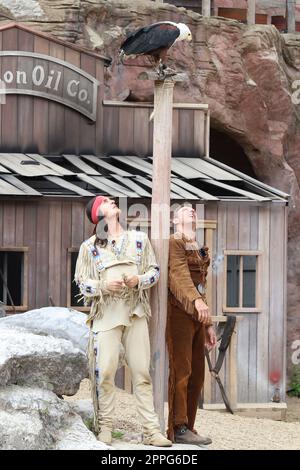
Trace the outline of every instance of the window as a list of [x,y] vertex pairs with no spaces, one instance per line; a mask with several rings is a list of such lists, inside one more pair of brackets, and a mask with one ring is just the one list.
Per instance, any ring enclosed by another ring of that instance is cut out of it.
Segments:
[[254,312],[260,311],[259,300],[259,262],[260,252],[252,251],[225,251],[225,278],[224,301],[223,312]]
[[83,311],[88,311],[90,307],[85,307],[84,304],[83,299],[78,302],[80,295],[79,289],[75,283],[74,278],[76,263],[79,251],[79,248],[68,248],[68,283],[67,302],[67,306],[76,309]]
[[28,248],[20,247],[11,247],[7,248],[0,248],[0,299],[4,305],[4,309],[8,311],[26,310],[28,302],[27,276],[28,261],[27,257],[28,253]]

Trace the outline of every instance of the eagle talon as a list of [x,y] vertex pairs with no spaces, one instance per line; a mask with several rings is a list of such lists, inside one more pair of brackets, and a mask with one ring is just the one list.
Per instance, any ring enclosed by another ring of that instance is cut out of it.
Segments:
[[177,72],[175,72],[177,71],[169,67],[168,67],[164,69],[164,75],[167,76],[172,76],[176,75]]
[[168,67],[164,64],[160,64],[157,70],[157,72],[159,76],[160,79],[165,79],[168,77],[170,77],[176,75],[176,71],[175,70]]
[[167,66],[160,61],[158,67],[157,71],[160,78],[165,78],[165,71],[167,67]]

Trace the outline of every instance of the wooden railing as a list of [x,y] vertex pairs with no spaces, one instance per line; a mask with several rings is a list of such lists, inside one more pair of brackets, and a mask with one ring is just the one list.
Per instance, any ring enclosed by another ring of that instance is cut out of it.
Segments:
[[[222,16],[229,18],[236,19],[242,22],[250,25],[257,24],[274,24],[280,32],[286,32],[293,33],[300,30],[300,22],[296,23],[295,8],[296,0],[282,0],[282,4],[283,16],[271,16],[268,12],[268,6],[257,8],[257,4],[256,0],[247,0],[247,7],[243,9],[241,7],[229,8],[227,2],[208,0],[167,0],[165,1],[178,7],[184,7],[208,17],[213,15]],[[165,0],[152,0],[158,3],[163,3]]]

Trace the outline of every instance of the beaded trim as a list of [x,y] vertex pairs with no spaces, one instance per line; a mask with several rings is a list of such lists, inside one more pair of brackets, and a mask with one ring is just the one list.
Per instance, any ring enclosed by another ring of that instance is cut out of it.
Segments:
[[96,294],[96,290],[95,287],[93,287],[85,283],[81,282],[79,285],[81,292],[91,294]]
[[160,274],[160,270],[158,266],[155,266],[154,269],[155,269],[155,273],[153,275],[149,276],[145,275],[147,274],[142,275],[141,280],[141,286],[144,286],[142,287],[155,283],[159,278]]
[[109,245],[112,251],[115,255],[118,260],[125,251],[126,251],[128,244],[128,232],[127,234],[126,230],[122,236],[122,239],[120,247],[119,248],[114,240],[108,240],[108,247]]
[[101,260],[100,255],[96,247],[89,242],[86,242],[86,244],[88,248],[91,255],[92,256],[96,266],[96,269],[100,272],[104,270],[105,268]]
[[142,238],[138,238],[137,240],[136,238],[136,252],[137,258],[136,260],[137,264],[141,264],[142,260],[143,248],[143,243],[141,239]]

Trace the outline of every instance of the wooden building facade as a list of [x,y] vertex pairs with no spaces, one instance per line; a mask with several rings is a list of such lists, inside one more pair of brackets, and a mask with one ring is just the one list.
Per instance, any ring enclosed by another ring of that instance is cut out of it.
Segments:
[[[86,309],[76,303],[76,288],[72,282],[77,253],[81,242],[90,236],[93,228],[85,216],[85,203],[96,194],[106,194],[117,198],[124,209],[125,222],[148,231],[150,226],[151,180],[152,167],[151,163],[153,131],[149,118],[153,105],[148,103],[107,102],[103,95],[104,68],[108,63],[106,58],[16,24],[9,24],[0,29],[0,76],[7,86],[6,102],[0,106],[0,297],[8,314],[16,314],[51,304]],[[186,202],[196,206],[199,220],[198,239],[209,246],[212,261],[208,277],[207,295],[212,313],[221,317],[229,313],[243,318],[238,322],[236,362],[227,357],[221,375],[236,404],[268,404],[276,393],[285,402],[286,257],[287,233],[287,195],[223,164],[209,156],[209,111],[206,105],[176,103],[174,107],[171,195],[171,209]],[[221,403],[221,398],[214,381],[207,375],[205,387],[205,403]],[[127,378],[119,372],[118,383],[124,386]]]

